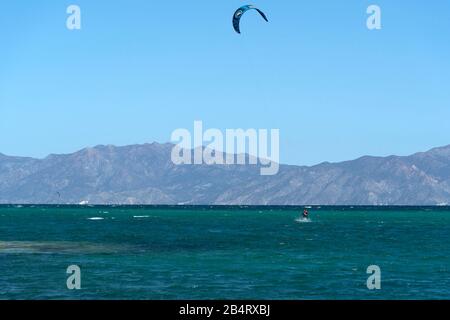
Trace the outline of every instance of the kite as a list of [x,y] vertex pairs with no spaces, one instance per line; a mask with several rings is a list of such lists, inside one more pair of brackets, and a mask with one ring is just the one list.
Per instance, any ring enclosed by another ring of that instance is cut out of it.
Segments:
[[263,17],[266,22],[268,22],[268,19],[266,15],[259,9],[252,5],[246,5],[241,7],[234,13],[233,18],[233,26],[235,31],[240,34],[241,33],[240,28],[240,22],[241,18],[244,14],[246,12],[250,10],[254,10],[258,11],[261,16]]

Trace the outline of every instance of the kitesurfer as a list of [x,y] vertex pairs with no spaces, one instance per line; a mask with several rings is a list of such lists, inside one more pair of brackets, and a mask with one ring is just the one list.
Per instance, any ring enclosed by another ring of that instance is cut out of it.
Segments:
[[303,218],[307,219],[309,217],[309,213],[307,209],[305,208],[303,211]]

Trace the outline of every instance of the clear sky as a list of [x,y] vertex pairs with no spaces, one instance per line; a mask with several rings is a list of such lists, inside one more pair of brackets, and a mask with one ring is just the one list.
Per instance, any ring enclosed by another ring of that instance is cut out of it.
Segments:
[[[242,20],[242,36],[233,32],[231,21],[234,10],[247,2],[234,0],[161,1],[145,0],[39,0],[2,1],[0,14],[0,153],[12,155],[43,157],[50,153],[66,153],[97,144],[123,145],[156,141],[168,143],[173,130],[180,128],[192,129],[194,120],[202,120],[207,128],[279,128],[281,137],[281,162],[295,164],[311,164],[352,159],[364,155],[404,155],[450,143],[450,2],[446,0],[371,0],[309,0],[256,0],[252,2],[267,13],[270,23],[266,23],[254,12],[249,12]],[[71,4],[80,5],[82,12],[82,31],[69,31],[66,27],[66,7]],[[372,3],[382,8],[382,31],[369,31],[366,27],[366,9]]]

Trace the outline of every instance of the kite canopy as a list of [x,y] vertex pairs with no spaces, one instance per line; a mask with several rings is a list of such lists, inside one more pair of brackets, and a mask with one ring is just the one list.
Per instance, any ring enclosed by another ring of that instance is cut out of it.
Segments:
[[235,31],[240,34],[240,22],[241,18],[244,14],[246,12],[250,10],[254,10],[258,11],[260,15],[264,18],[264,20],[268,22],[268,20],[265,14],[261,10],[257,8],[252,5],[246,5],[241,7],[234,13],[233,20],[233,26]]

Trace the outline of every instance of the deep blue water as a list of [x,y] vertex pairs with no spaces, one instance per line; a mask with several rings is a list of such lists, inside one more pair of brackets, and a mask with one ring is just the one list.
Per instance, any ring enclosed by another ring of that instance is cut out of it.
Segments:
[[[409,208],[333,207],[311,208],[311,223],[295,222],[302,208],[282,207],[274,208],[202,207],[98,207],[0,206],[0,299],[450,299],[450,208]],[[66,286],[66,270],[69,265],[80,265],[82,276],[82,290],[69,291]],[[369,291],[366,285],[368,265],[378,265],[381,269],[381,290]]]

